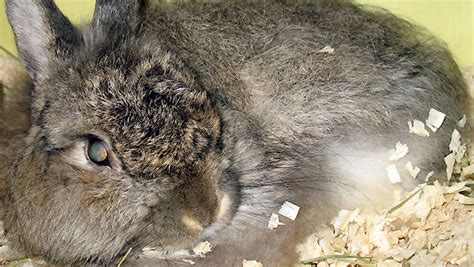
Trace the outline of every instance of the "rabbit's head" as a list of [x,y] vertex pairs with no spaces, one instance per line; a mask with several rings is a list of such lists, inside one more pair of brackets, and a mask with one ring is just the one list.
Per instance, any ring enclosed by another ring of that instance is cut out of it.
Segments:
[[217,221],[225,210],[222,199],[226,198],[219,180],[221,121],[215,106],[191,70],[177,58],[160,48],[159,40],[140,35],[140,26],[146,15],[146,3],[142,1],[97,1],[91,26],[81,30],[74,27],[51,0],[12,1],[6,1],[9,20],[15,33],[21,60],[34,82],[31,107],[32,125],[29,134],[16,152],[14,163],[10,169],[7,193],[7,227],[18,234],[19,240],[29,251],[48,255],[56,260],[89,259],[109,260],[129,247],[145,243],[165,249],[181,249],[197,241],[206,227]]

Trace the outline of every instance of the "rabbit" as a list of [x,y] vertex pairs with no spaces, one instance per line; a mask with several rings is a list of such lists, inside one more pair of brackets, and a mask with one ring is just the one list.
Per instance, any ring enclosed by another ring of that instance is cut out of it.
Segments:
[[[161,266],[187,264],[172,256],[181,251],[188,251],[201,241],[210,241],[214,250],[205,257],[194,259],[197,266],[240,266],[243,259],[255,259],[267,266],[291,266],[300,260],[294,247],[343,208],[367,207],[377,210],[390,199],[396,188],[414,188],[430,170],[440,177],[445,173],[443,160],[456,123],[469,109],[466,84],[446,45],[425,30],[382,9],[365,7],[350,1],[242,1],[203,3],[168,3],[139,0],[97,0],[91,24],[76,27],[64,16],[52,0],[6,0],[7,14],[15,35],[21,61],[33,82],[29,100],[30,126],[25,134],[11,139],[7,148],[10,162],[5,173],[5,228],[16,244],[30,255],[43,256],[52,263],[105,265],[115,263],[132,247],[132,252],[123,263],[133,266]],[[399,141],[409,146],[410,154],[400,162],[409,160],[422,170],[417,180],[406,178],[399,184],[391,184],[384,169],[390,164],[387,153]],[[447,114],[442,126],[427,138],[409,133],[407,121],[424,120],[432,107]],[[295,221],[280,219],[286,224],[273,230],[266,229],[268,220],[286,200],[301,208]],[[154,257],[139,252],[146,247],[158,248],[166,257]]]

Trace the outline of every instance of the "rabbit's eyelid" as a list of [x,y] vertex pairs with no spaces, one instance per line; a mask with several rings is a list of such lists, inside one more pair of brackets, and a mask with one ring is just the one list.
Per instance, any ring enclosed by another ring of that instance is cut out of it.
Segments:
[[96,132],[93,133],[81,134],[74,136],[74,139],[78,139],[88,141],[92,139],[97,139],[103,142],[105,142],[104,143],[108,149],[112,151],[113,149],[113,147],[109,138],[104,134]]

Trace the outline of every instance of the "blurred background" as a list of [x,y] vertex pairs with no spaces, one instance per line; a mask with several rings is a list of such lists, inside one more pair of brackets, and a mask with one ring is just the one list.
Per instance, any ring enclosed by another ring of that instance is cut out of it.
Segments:
[[[358,0],[359,3],[381,6],[406,19],[413,21],[429,30],[446,42],[461,67],[466,67],[474,64],[474,20],[473,16],[474,10],[474,0]],[[94,5],[94,0],[55,0],[60,9],[76,24],[86,23],[91,18]],[[5,12],[4,0],[0,0],[0,45],[12,53],[17,55],[13,36]]]

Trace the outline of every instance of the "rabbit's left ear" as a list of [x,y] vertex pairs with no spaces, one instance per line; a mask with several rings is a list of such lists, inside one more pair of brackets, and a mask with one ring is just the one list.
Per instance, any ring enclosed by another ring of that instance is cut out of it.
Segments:
[[16,37],[16,41],[22,63],[29,73],[32,79],[36,81],[46,76],[51,65],[55,61],[64,59],[70,55],[82,41],[81,36],[77,30],[61,12],[55,4],[53,0],[6,0],[7,15]]

